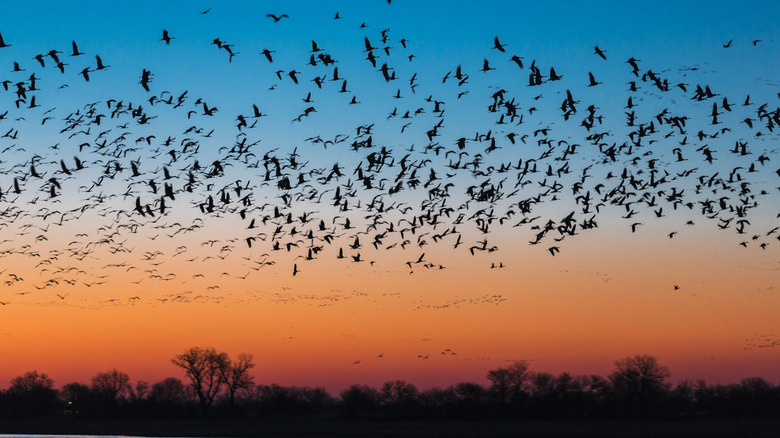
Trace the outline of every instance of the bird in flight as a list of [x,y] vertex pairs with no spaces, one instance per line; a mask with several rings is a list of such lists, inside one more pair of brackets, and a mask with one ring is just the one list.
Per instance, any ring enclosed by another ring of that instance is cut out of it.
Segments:
[[273,63],[273,60],[271,54],[272,53],[276,52],[268,49],[265,49],[261,52],[259,53],[263,54],[266,57],[269,62],[269,63]]
[[151,77],[152,75],[150,71],[145,69],[143,69],[141,79],[139,83],[141,84],[144,89],[149,93],[150,89],[148,85],[151,81]]
[[602,58],[604,60],[608,59],[606,58],[605,51],[601,49],[597,46],[595,46],[594,51],[595,49],[594,54],[596,54]]
[[506,46],[505,44],[501,44],[497,35],[494,38],[494,47],[492,48],[496,49],[501,52],[504,53],[505,51],[504,47]]
[[96,70],[101,70],[106,69],[111,66],[104,65],[102,60],[100,56],[98,55],[96,55],[96,61],[97,65]]
[[282,14],[278,16],[274,14],[269,13],[265,15],[267,16],[266,17],[274,19],[275,24],[284,18],[288,18],[290,17],[286,14]]
[[601,82],[597,82],[592,72],[590,72],[588,73],[589,77],[589,83],[588,87],[592,87],[603,83]]
[[72,51],[71,56],[77,56],[82,55],[85,53],[78,50],[77,44],[75,40],[73,40],[72,43]]
[[169,36],[169,33],[167,29],[163,29],[162,37],[160,40],[160,41],[164,41],[166,45],[169,45],[171,40],[176,38],[174,37]]

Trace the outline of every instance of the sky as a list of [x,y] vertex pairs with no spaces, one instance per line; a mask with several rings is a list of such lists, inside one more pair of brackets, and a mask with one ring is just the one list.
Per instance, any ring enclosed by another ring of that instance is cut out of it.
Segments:
[[[257,383],[323,386],[336,392],[354,383],[377,385],[398,378],[425,388],[469,381],[484,383],[487,371],[523,359],[536,371],[607,375],[618,358],[641,353],[652,354],[671,369],[673,381],[699,379],[725,384],[756,375],[779,382],[780,330],[777,319],[780,260],[780,161],[775,130],[780,122],[780,45],[775,2],[660,2],[640,9],[629,2],[371,2],[152,2],[8,3],[0,20],[0,81],[0,182],[0,386],[28,370],[47,372],[60,385],[115,368],[146,382],[184,376],[170,359],[192,346],[212,346],[231,355],[253,353]],[[536,67],[542,83],[528,84]]]

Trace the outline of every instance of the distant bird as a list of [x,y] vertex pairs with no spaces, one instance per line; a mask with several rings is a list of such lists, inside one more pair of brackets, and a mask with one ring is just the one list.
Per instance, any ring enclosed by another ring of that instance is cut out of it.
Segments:
[[724,48],[728,48],[731,47],[732,44],[732,40],[730,39],[727,43],[723,45]]
[[288,18],[290,17],[286,14],[282,14],[278,16],[274,14],[269,13],[265,15],[267,16],[265,17],[271,18],[273,19],[275,23],[280,21],[280,20],[284,18]]
[[269,63],[273,63],[273,60],[271,54],[275,52],[268,49],[265,49],[261,52],[259,53],[263,54],[266,57]]
[[100,56],[98,55],[96,55],[96,61],[97,65],[96,70],[101,70],[106,69],[111,66],[108,66],[104,65],[102,60]]
[[72,43],[72,51],[71,56],[79,56],[85,54],[84,52],[80,52],[78,48],[77,44],[75,40],[73,40]]
[[162,36],[160,40],[160,41],[164,41],[166,45],[169,45],[171,40],[176,38],[169,36],[168,30],[164,29],[163,30]]
[[504,47],[506,46],[505,44],[501,44],[497,35],[495,38],[494,36],[494,46],[493,48],[503,53],[505,51]]
[[625,62],[628,63],[630,65],[635,73],[639,71],[639,68],[637,62],[641,61],[630,56],[630,58]]
[[592,87],[603,83],[601,82],[597,82],[592,72],[590,72],[588,73],[589,77],[589,83],[588,87]]
[[90,79],[89,78],[89,72],[93,71],[91,70],[87,67],[88,68],[84,68],[79,74],[81,74],[84,78],[87,83]]
[[4,39],[3,38],[1,32],[0,35],[0,48],[8,47],[12,45],[5,43]]
[[598,46],[595,46],[594,49],[594,54],[596,54],[602,58],[604,60],[606,60],[605,51],[600,49]]
[[142,76],[140,82],[139,82],[146,91],[149,93],[150,89],[148,85],[150,81],[151,83],[151,78],[152,74],[149,70],[143,69],[142,74]]

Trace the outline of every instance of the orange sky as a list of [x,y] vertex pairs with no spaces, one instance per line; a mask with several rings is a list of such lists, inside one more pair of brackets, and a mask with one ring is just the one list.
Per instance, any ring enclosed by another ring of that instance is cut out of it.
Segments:
[[[136,380],[156,381],[168,376],[184,377],[169,359],[190,346],[212,346],[236,356],[240,351],[255,354],[257,383],[320,385],[336,392],[353,383],[379,384],[389,379],[404,379],[425,388],[469,381],[484,383],[485,372],[515,359],[531,360],[536,371],[608,374],[615,359],[638,353],[651,353],[671,368],[673,380],[703,378],[710,382],[730,382],[756,375],[777,382],[780,348],[749,348],[752,338],[775,337],[779,333],[775,312],[780,303],[775,293],[780,262],[773,262],[758,248],[735,248],[743,253],[736,259],[733,239],[713,240],[717,232],[704,225],[684,230],[672,240],[660,235],[663,229],[649,227],[639,234],[620,228],[585,233],[554,257],[539,248],[505,248],[487,257],[463,252],[451,256],[446,248],[428,249],[425,260],[447,267],[441,270],[417,267],[412,271],[389,256],[374,264],[297,260],[301,272],[293,278],[285,262],[263,268],[243,280],[224,274],[217,287],[192,275],[203,269],[194,262],[166,262],[160,272],[176,272],[176,280],[148,279],[129,285],[118,272],[106,284],[89,287],[60,285],[8,299],[9,304],[0,308],[0,355],[4,358],[0,383],[33,368],[50,374],[59,386],[73,380],[86,382],[97,372],[117,367]],[[240,265],[220,265],[242,275]],[[504,269],[490,269],[490,263],[506,264]],[[700,242],[709,241],[705,251]]]

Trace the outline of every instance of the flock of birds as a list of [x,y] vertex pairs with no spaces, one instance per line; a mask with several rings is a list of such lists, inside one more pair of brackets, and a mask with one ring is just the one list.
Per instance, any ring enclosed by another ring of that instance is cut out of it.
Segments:
[[[409,271],[446,269],[450,249],[483,260],[486,269],[502,269],[512,261],[499,258],[501,246],[522,245],[553,257],[565,251],[566,242],[605,223],[640,234],[651,221],[665,221],[667,239],[700,222],[737,234],[739,244],[769,251],[778,246],[777,199],[778,167],[775,129],[780,127],[778,96],[725,95],[708,83],[685,82],[697,74],[705,79],[699,65],[678,70],[644,64],[640,59],[616,60],[606,48],[594,46],[592,71],[567,71],[512,52],[513,46],[497,36],[486,41],[483,59],[463,59],[443,68],[435,78],[429,73],[436,68],[414,69],[419,62],[411,41],[394,36],[390,28],[377,32],[366,23],[357,26],[360,53],[332,53],[314,40],[299,54],[300,64],[278,68],[277,50],[236,46],[216,36],[210,44],[236,66],[238,56],[258,56],[273,69],[264,79],[269,92],[289,91],[303,110],[288,116],[289,126],[266,126],[264,118],[275,111],[261,104],[246,102],[244,113],[227,115],[219,96],[197,97],[187,89],[157,89],[154,70],[138,68],[138,82],[125,84],[103,100],[77,104],[66,110],[49,106],[47,97],[58,91],[50,70],[60,75],[61,88],[89,87],[102,75],[111,75],[110,56],[82,52],[75,40],[68,50],[44,50],[10,61],[2,52],[16,43],[0,34],[0,66],[8,64],[0,89],[0,305],[51,291],[55,302],[114,280],[140,284],[143,280],[192,284],[203,279],[205,290],[219,288],[221,275],[246,281],[254,273],[277,264],[294,277],[305,274],[309,264],[325,259]],[[358,113],[373,96],[350,91],[353,77],[377,82],[373,92],[391,103],[381,116],[346,128],[335,121],[336,117],[323,114],[319,102],[327,100],[344,113]],[[166,29],[151,39],[172,52],[183,39]],[[267,130],[282,129],[291,140],[287,144],[269,145],[263,142]],[[624,95],[622,112],[607,111],[599,99]],[[624,81],[609,83],[595,67],[617,70]],[[363,71],[349,71],[340,62],[357,54]],[[510,73],[516,79],[499,85],[489,83],[498,70]],[[144,100],[129,100],[122,89],[134,87],[147,94]],[[313,133],[309,124],[333,117],[333,125]],[[267,14],[274,26],[295,19],[286,14]],[[183,279],[181,265],[191,262],[194,275]],[[460,111],[474,116],[450,122],[448,116]],[[501,295],[486,295],[478,300],[501,303]]]

